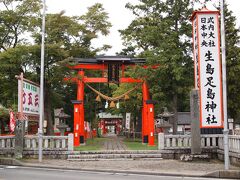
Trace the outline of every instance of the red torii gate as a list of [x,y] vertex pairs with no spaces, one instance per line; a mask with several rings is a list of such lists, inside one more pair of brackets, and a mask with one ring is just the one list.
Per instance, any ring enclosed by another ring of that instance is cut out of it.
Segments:
[[[133,58],[118,56],[120,57],[112,56],[100,56],[93,59],[86,59],[76,58],[72,59],[78,64],[69,67],[70,69],[77,70],[80,78],[65,78],[65,80],[69,80],[75,82],[77,85],[77,100],[71,100],[74,105],[74,146],[78,146],[85,142],[84,123],[84,83],[109,83],[109,79],[104,76],[104,71],[109,69],[109,64],[117,64],[119,68],[118,70],[122,70],[121,77],[119,79],[119,83],[142,83],[143,104],[142,111],[142,143],[148,143],[149,146],[154,146],[154,104],[152,100],[150,100],[149,92],[148,87],[146,82],[140,79],[134,79],[130,77],[124,77],[124,72],[127,66],[134,66],[138,63],[144,63],[146,59],[138,58]],[[86,77],[83,70],[103,70],[102,77]],[[152,68],[156,68],[158,66],[152,66]],[[145,68],[148,66],[142,66]]]

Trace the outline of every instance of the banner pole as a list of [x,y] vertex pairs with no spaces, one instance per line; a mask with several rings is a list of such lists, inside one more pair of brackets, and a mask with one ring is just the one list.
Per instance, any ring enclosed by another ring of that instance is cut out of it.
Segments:
[[228,170],[229,168],[229,154],[228,137],[229,132],[228,128],[227,111],[227,88],[226,71],[226,55],[225,38],[225,33],[224,16],[224,0],[222,0],[221,5],[221,34],[222,60],[222,75],[223,93],[223,100],[224,126],[223,135],[224,133],[224,158],[225,170]]
[[41,66],[40,83],[40,112],[39,127],[38,131],[39,141],[39,162],[42,162],[42,152],[43,130],[44,112],[44,58],[45,54],[44,56],[45,51],[44,53],[45,33],[45,22],[46,4],[46,0],[43,0],[43,10],[42,27],[42,36],[41,53]]

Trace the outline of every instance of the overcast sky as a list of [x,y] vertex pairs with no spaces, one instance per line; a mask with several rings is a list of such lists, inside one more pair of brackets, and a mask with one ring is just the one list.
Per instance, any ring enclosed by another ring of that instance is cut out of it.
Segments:
[[[113,26],[110,30],[110,34],[106,37],[101,37],[96,41],[94,42],[94,46],[97,47],[101,46],[103,44],[109,44],[113,48],[104,54],[111,55],[115,55],[116,52],[120,52],[123,46],[122,45],[120,34],[118,32],[119,29],[125,29],[130,23],[134,17],[129,10],[125,8],[126,3],[130,2],[134,4],[138,2],[138,0],[45,0],[48,7],[47,13],[57,13],[65,9],[67,15],[81,15],[87,12],[87,8],[95,4],[95,3],[99,3],[103,4],[104,9],[109,15],[109,19]],[[237,20],[237,26],[240,27],[240,0],[225,0],[226,3],[230,5],[229,9],[233,11],[234,16],[236,16]],[[212,0],[212,2],[218,2],[218,0]],[[207,8],[211,8],[210,6]]]

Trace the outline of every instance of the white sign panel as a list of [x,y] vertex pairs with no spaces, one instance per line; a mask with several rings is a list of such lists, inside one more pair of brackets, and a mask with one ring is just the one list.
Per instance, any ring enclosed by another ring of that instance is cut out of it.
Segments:
[[221,69],[220,50],[219,27],[218,13],[199,13],[194,21],[196,24],[195,28],[197,28],[196,38],[197,46],[194,46],[194,52],[196,65],[195,66],[196,69],[195,76],[197,76],[195,84],[198,88],[198,81],[199,81],[200,103],[200,124],[201,128],[219,128],[223,126],[223,122],[222,119],[223,115],[222,106],[222,92]]
[[131,113],[126,113],[126,124],[125,125],[126,129],[130,129],[130,121]]
[[[32,84],[25,81],[23,81],[23,94],[22,98],[23,104],[23,113],[39,115],[39,106],[40,88],[37,86]],[[20,112],[20,100],[21,84],[21,80],[18,80],[18,112]]]

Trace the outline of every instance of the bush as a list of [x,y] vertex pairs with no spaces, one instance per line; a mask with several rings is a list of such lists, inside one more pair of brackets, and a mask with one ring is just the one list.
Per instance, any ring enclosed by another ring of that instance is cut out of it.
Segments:
[[9,119],[9,113],[8,109],[4,107],[0,107],[0,121],[8,121]]

